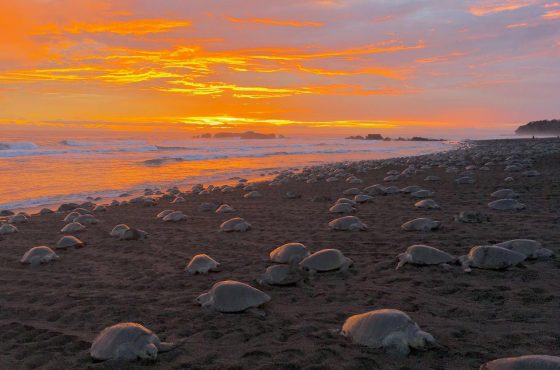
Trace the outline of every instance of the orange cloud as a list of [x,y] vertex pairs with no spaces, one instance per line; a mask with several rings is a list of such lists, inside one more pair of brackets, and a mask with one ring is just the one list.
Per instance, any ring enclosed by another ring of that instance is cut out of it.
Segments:
[[305,22],[284,20],[262,19],[257,18],[251,19],[241,19],[233,17],[225,17],[228,21],[236,23],[243,23],[260,24],[278,26],[303,27],[321,27],[325,25],[321,22],[311,22],[309,21]]
[[355,69],[335,69],[318,66],[309,67],[304,64],[311,60],[315,64],[335,59],[339,64],[342,59],[355,66],[355,56],[365,56],[370,54],[389,53],[419,49],[425,47],[422,42],[411,45],[404,45],[395,39],[381,43],[338,50],[317,50],[269,48],[265,49],[247,49],[224,51],[208,51],[199,46],[184,46],[169,50],[140,50],[124,48],[111,48],[99,43],[87,48],[89,54],[83,55],[82,48],[77,49],[61,50],[65,60],[70,59],[74,62],[55,68],[40,68],[7,70],[0,74],[0,80],[9,83],[26,83],[56,81],[63,82],[102,83],[118,85],[142,84],[143,88],[168,93],[179,93],[195,96],[228,96],[241,99],[266,99],[302,95],[328,95],[349,96],[398,95],[412,93],[414,89],[390,86],[373,88],[352,84],[318,84],[315,79],[312,84],[303,83],[299,86],[273,86],[279,84],[272,82],[260,82],[256,84],[242,84],[232,80],[238,80],[230,74],[223,75],[223,66],[233,72],[258,73],[306,73],[325,78],[364,75],[377,75],[396,80],[404,80],[408,78],[408,72],[401,68],[371,67],[372,62],[365,59],[369,66]]
[[388,68],[387,69],[379,68],[364,68],[352,71],[346,70],[332,70],[324,68],[308,68],[301,65],[297,65],[298,69],[303,72],[319,75],[330,76],[343,76],[368,75],[379,75],[390,78],[395,79],[407,79],[402,71],[393,70]]
[[532,26],[528,23],[524,22],[520,23],[510,24],[505,27],[509,29],[518,28],[524,28]]
[[542,17],[545,19],[549,20],[553,20],[560,19],[560,9],[556,9],[558,10],[551,10],[546,12]]
[[167,32],[179,28],[189,27],[192,25],[190,21],[182,21],[159,19],[131,19],[133,20],[106,22],[108,23],[92,23],[80,22],[61,27],[55,24],[51,24],[39,27],[35,33],[38,34],[58,34],[67,33],[71,34],[88,33],[112,33],[122,35],[144,35],[154,33],[160,33]]
[[432,63],[444,62],[466,55],[465,53],[459,52],[455,52],[445,55],[435,56],[427,58],[416,59],[416,62],[425,64]]
[[484,16],[492,14],[515,10],[527,7],[536,4],[536,0],[492,0],[490,1],[483,1],[477,5],[472,6],[468,9],[473,15],[480,16]]

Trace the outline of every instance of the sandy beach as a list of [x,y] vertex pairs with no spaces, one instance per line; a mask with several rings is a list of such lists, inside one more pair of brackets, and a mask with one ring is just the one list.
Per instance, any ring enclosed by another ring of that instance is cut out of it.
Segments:
[[[19,232],[0,236],[0,367],[18,369],[107,369],[112,368],[223,369],[478,369],[483,363],[497,358],[533,354],[560,355],[560,262],[557,257],[524,261],[522,265],[503,270],[476,269],[466,274],[458,263],[449,267],[407,265],[396,271],[397,256],[413,244],[427,244],[457,256],[467,254],[472,246],[493,244],[514,239],[533,239],[559,255],[558,231],[560,226],[560,139],[478,141],[473,148],[409,159],[417,173],[385,183],[388,170],[402,171],[408,166],[406,159],[331,165],[333,169],[344,168],[340,181],[307,183],[291,176],[275,187],[266,182],[254,184],[263,197],[247,200],[241,188],[229,193],[213,192],[201,196],[182,189],[185,202],[170,204],[171,196],[155,197],[157,205],[148,208],[140,204],[107,207],[107,212],[93,213],[100,222],[74,234],[87,245],[83,248],[56,252],[61,259],[35,268],[18,262],[30,247],[43,245],[55,248],[67,212],[31,216],[29,222],[17,225]],[[405,311],[422,329],[432,334],[438,343],[425,351],[414,350],[406,357],[397,357],[353,343],[338,333],[347,317],[384,307]],[[289,242],[302,242],[312,253],[325,248],[337,248],[355,262],[349,270],[318,273],[303,286],[259,286],[255,281],[271,263],[267,255],[276,247]],[[89,351],[92,341],[103,328],[121,322],[140,322],[163,340],[180,343],[173,351],[159,354],[155,362],[110,363],[92,362]],[[401,188],[414,184],[436,192],[432,197],[442,208],[429,210],[414,208],[416,200],[408,194],[374,195],[371,202],[358,205],[356,215],[369,227],[366,231],[333,231],[326,225],[338,216],[327,211],[352,186],[361,189],[376,184]],[[247,283],[263,291],[273,298],[263,306],[265,318],[248,312],[227,314],[204,309],[193,302],[198,295],[209,290],[214,283],[229,279]],[[526,205],[524,210],[499,211],[488,208],[492,192],[509,187],[519,194],[518,201]],[[204,275],[188,275],[183,271],[190,257],[203,252],[221,263],[221,270]],[[122,223],[149,232],[147,240],[121,241],[108,235],[113,227]],[[430,232],[405,232],[400,225],[420,216],[442,221],[441,229]],[[221,223],[233,217],[241,217],[253,226],[248,232],[219,233]],[[489,216],[487,223],[462,223],[453,220],[461,211],[478,211]],[[236,209],[235,213],[219,214],[197,210],[202,202],[227,203]],[[189,218],[181,222],[163,222],[155,216],[166,208],[181,211]],[[520,172],[504,172],[512,155],[520,160]],[[468,171],[475,184],[459,184],[454,181]],[[344,180],[353,174],[364,182],[352,185]],[[287,191],[299,194],[302,198],[286,199]],[[538,170],[538,176],[523,176],[526,170]],[[426,176],[439,176],[441,181],[425,181]],[[453,164],[459,169],[455,174],[445,171]],[[494,162],[486,172],[479,168],[488,162]],[[331,200],[310,201],[319,195]]]

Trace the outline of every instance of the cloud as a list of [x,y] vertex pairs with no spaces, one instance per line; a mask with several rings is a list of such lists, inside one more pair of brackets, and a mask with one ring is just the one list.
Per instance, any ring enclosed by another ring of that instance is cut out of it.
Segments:
[[88,23],[84,22],[74,23],[62,27],[55,24],[51,24],[39,27],[35,33],[38,34],[59,34],[66,33],[70,34],[91,33],[112,33],[122,35],[143,35],[167,32],[180,28],[189,27],[193,24],[189,21],[169,20],[161,19],[130,19],[132,20],[116,21],[101,23]]
[[553,20],[560,19],[560,9],[556,9],[554,10],[550,10],[545,13],[542,17],[547,20]]
[[537,4],[539,1],[531,0],[488,0],[484,1],[481,1],[476,5],[469,7],[470,13],[476,16],[485,16],[497,13],[512,11],[520,9]]
[[325,24],[321,22],[315,22],[307,21],[303,22],[299,21],[277,20],[271,19],[261,19],[257,18],[247,19],[243,19],[232,17],[226,17],[227,20],[234,23],[242,23],[257,24],[277,26],[303,27],[321,27]]

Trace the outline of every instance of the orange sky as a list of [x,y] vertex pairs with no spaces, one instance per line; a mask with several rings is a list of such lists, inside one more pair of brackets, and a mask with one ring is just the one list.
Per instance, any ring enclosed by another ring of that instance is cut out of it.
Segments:
[[560,80],[560,2],[525,0],[467,1],[275,0],[149,1],[25,0],[1,0],[0,11],[0,127],[19,125],[151,130],[155,128],[202,131],[244,128],[278,132],[411,132],[467,130],[473,128],[511,131],[519,124],[536,119],[557,118]]

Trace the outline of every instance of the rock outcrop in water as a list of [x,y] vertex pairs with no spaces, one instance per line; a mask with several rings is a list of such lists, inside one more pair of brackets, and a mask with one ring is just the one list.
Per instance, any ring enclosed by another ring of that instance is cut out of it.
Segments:
[[519,127],[515,132],[518,135],[560,135],[560,119],[552,119],[554,120],[549,120],[533,121]]
[[269,134],[265,134],[252,131],[245,131],[247,132],[239,133],[221,132],[213,135],[209,133],[204,134],[200,135],[194,136],[194,138],[200,138],[205,139],[209,138],[222,139],[232,139],[236,138],[249,140],[256,139],[271,139],[284,138],[284,135],[277,135],[273,133]]
[[384,138],[381,134],[369,134],[365,137],[361,135],[351,136],[350,136],[345,139],[358,140],[367,140],[400,141],[445,141],[445,139],[436,139],[420,137],[414,137],[406,139],[401,137],[394,139],[387,137]]

